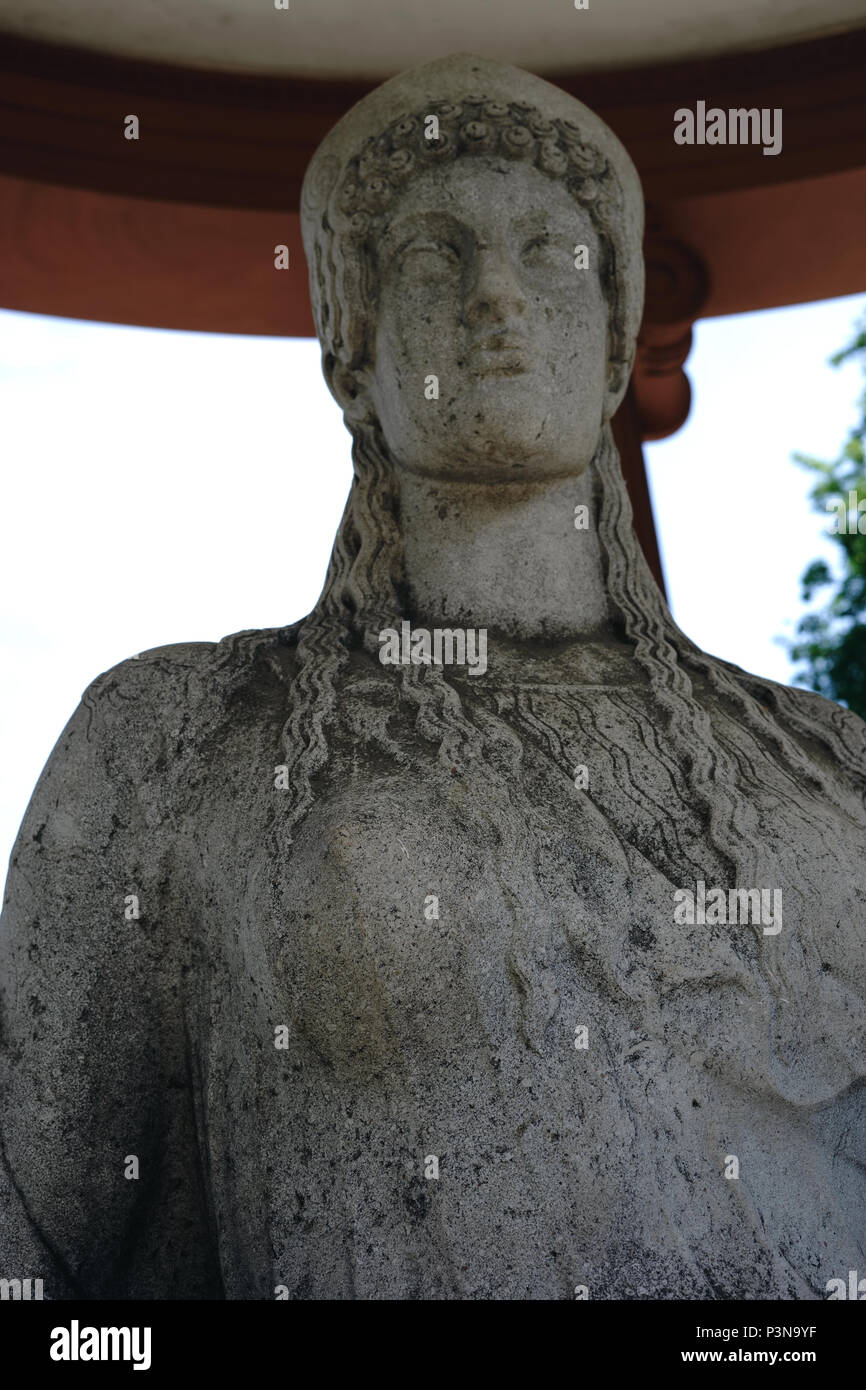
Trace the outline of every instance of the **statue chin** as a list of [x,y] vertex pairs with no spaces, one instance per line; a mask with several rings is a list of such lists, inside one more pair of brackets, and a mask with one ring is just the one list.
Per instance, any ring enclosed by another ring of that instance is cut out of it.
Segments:
[[537,394],[525,410],[513,398],[503,401],[481,393],[475,398],[458,403],[446,413],[447,429],[431,431],[428,419],[394,415],[386,409],[382,427],[388,451],[398,469],[419,477],[469,483],[550,482],[582,476],[595,454],[599,443],[601,404],[578,415],[539,411]]
[[[464,483],[468,485],[501,484],[539,484],[579,478],[585,471],[591,459],[579,460],[572,454],[560,457],[554,452],[533,452],[516,448],[514,437],[504,437],[500,440],[490,439],[480,449],[474,440],[466,442],[462,448],[459,443],[445,456],[427,455],[420,462],[408,455],[396,456],[398,470],[422,479],[434,479],[444,483]],[[412,462],[402,462],[407,456]]]

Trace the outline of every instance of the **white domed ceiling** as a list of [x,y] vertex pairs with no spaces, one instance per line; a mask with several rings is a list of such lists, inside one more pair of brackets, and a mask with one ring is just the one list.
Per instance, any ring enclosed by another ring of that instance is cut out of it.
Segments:
[[454,51],[470,51],[544,72],[635,66],[774,46],[866,25],[866,0],[641,0],[588,0],[589,9],[575,9],[574,0],[277,0],[290,8],[277,10],[273,0],[0,0],[0,32],[127,57],[230,71],[328,77],[375,78]]

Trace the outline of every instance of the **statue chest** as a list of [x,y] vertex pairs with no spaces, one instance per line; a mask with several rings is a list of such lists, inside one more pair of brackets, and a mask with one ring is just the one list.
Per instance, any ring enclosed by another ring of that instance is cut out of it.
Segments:
[[453,1047],[498,1046],[501,1039],[518,1036],[540,1046],[549,1028],[566,1028],[569,1046],[573,1040],[584,944],[608,942],[629,929],[632,909],[629,859],[607,825],[587,806],[579,831],[552,798],[545,813],[515,805],[492,781],[469,770],[449,783],[420,784],[408,778],[373,780],[319,800],[301,829],[279,882],[280,913],[268,936],[275,977],[290,1002],[298,1029],[326,1056],[362,1067],[414,1049],[433,1063],[451,1055]]
[[[484,767],[424,778],[412,773],[329,779],[289,846],[277,814],[240,846],[227,872],[224,913],[213,915],[201,1073],[209,1111],[230,1116],[231,1163],[211,1155],[218,1211],[232,1212],[239,1188],[256,1194],[257,1235],[220,1216],[255,1276],[298,1295],[376,1297],[398,1288],[426,1296],[571,1297],[584,1284],[598,1297],[678,1290],[678,1296],[802,1294],[807,1286],[751,1238],[764,1219],[789,1239],[787,1213],[776,1212],[776,1191],[787,1183],[803,1195],[796,1216],[814,1249],[828,1183],[821,1157],[795,1117],[762,1099],[782,1075],[770,1054],[769,1018],[750,954],[726,927],[675,921],[674,884],[573,784],[527,759],[525,798],[513,797]],[[752,1197],[723,1168],[731,1154],[749,1171]],[[714,1268],[719,1248],[736,1252]]]

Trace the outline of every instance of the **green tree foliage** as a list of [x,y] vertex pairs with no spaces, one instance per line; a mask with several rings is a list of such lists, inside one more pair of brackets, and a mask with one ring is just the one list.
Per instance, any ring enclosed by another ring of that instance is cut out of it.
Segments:
[[[811,563],[801,577],[803,602],[810,603],[817,594],[824,600],[823,606],[805,615],[798,623],[794,640],[787,643],[790,660],[801,665],[795,680],[844,705],[866,720],[866,389],[858,401],[859,418],[837,458],[829,463],[799,453],[794,455],[795,461],[816,475],[810,498],[815,510],[827,515],[840,563],[835,574],[822,559]],[[861,360],[866,371],[866,319],[855,330],[853,341],[830,359],[834,367],[852,358]]]

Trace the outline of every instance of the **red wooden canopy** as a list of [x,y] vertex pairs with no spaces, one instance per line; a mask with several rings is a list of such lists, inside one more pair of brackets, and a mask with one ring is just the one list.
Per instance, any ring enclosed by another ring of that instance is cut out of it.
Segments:
[[[101,55],[0,35],[0,304],[8,309],[176,329],[297,336],[313,334],[297,211],[300,184],[310,155],[331,125],[373,84],[206,72]],[[866,290],[866,28],[847,34],[763,51],[653,67],[552,77],[602,115],[624,142],[641,174],[647,200],[647,303],[632,387],[615,423],[639,536],[659,583],[663,583],[640,443],[678,430],[689,411],[690,389],[684,370],[694,319],[832,297]],[[676,145],[673,112],[700,100],[717,107],[783,108],[783,151],[769,158],[756,146]],[[275,271],[273,247],[283,242],[290,247],[291,271]],[[124,139],[124,117],[138,115],[140,139]]]

